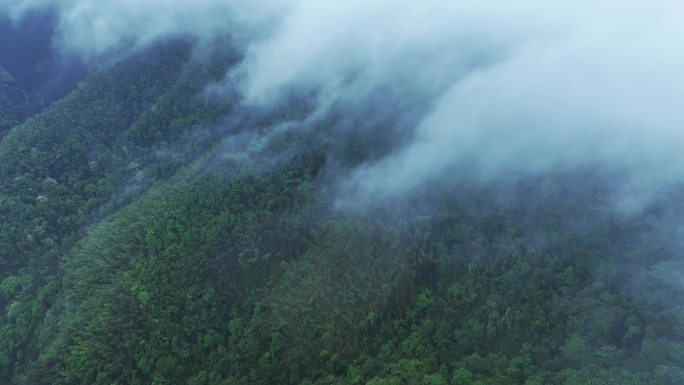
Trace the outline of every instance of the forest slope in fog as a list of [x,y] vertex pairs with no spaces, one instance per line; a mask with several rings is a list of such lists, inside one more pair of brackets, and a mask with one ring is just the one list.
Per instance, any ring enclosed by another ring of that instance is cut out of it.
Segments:
[[[489,1],[491,8],[510,11],[508,17],[466,1],[457,6],[430,0],[431,10],[403,2],[395,9],[388,2],[321,5],[307,0],[289,0],[257,10],[244,2],[199,1],[192,6],[171,0],[136,5],[122,0],[105,5],[86,0],[0,2],[1,55],[0,79],[0,382],[21,385],[61,384],[320,385],[543,385],[680,385],[684,383],[684,306],[681,175],[678,159],[682,68],[665,48],[683,32],[674,26],[681,9],[666,1],[629,6],[603,25],[604,5],[586,17],[569,5],[567,23],[548,8]],[[660,64],[642,60],[637,50],[647,50]],[[643,29],[625,36],[641,17]],[[532,15],[542,20],[523,28]]]

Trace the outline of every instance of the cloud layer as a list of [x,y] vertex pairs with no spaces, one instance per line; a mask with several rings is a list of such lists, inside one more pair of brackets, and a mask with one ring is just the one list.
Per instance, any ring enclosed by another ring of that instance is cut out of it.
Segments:
[[[528,28],[538,28],[532,36],[517,36],[509,46],[503,59],[491,66],[475,68],[449,84],[447,90],[436,98],[434,107],[417,127],[414,141],[399,153],[359,171],[355,177],[358,187],[367,194],[390,194],[439,177],[452,166],[466,164],[477,169],[483,178],[496,177],[502,173],[534,172],[589,163],[630,170],[639,188],[657,188],[684,178],[681,153],[684,143],[684,111],[679,106],[684,97],[684,56],[677,54],[677,42],[684,38],[684,19],[681,6],[667,1],[625,7],[616,6],[587,7],[579,15],[576,9],[535,8],[518,20]],[[470,32],[474,35],[498,29],[499,24],[486,14]],[[480,46],[488,43],[476,37],[472,43]],[[500,34],[511,36],[505,27]]]
[[684,41],[684,9],[680,2],[661,0],[645,2],[592,1],[514,2],[492,0],[452,2],[436,0],[417,3],[410,1],[367,1],[324,2],[295,0],[283,22],[270,38],[252,46],[243,67],[246,100],[267,105],[289,88],[309,88],[319,92],[324,105],[357,103],[378,90],[393,90],[387,102],[402,106],[395,111],[400,117],[411,104],[428,106],[415,126],[413,137],[404,148],[384,159],[361,168],[345,184],[353,199],[390,196],[448,176],[448,171],[459,166],[472,168],[480,178],[488,179],[507,174],[533,173],[563,167],[592,164],[630,172],[634,182],[625,189],[647,195],[683,178],[684,118],[684,56],[678,53],[678,42]]
[[677,0],[660,0],[628,2],[576,0],[572,1],[434,0],[323,1],[311,0],[252,1],[242,0],[160,0],[143,2],[136,0],[0,0],[0,5],[15,15],[33,6],[55,6],[60,16],[60,43],[66,48],[90,57],[123,47],[137,47],[166,36],[182,34],[207,39],[230,32],[244,51],[246,60],[227,76],[226,83],[239,88],[247,104],[266,106],[279,103],[293,92],[307,92],[317,96],[319,118],[332,109],[354,111],[355,106],[366,105],[366,113],[392,111],[398,126],[411,125],[410,136],[396,152],[357,169],[344,183],[349,196],[388,197],[449,176],[449,170],[467,165],[481,178],[489,179],[505,174],[530,173],[591,163],[632,172],[635,189],[653,190],[683,179],[684,117],[684,58],[678,47],[684,39],[684,6]]

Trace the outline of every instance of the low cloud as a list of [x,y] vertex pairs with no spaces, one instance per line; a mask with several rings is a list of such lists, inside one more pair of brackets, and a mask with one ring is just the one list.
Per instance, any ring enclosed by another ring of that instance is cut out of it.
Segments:
[[637,8],[595,24],[579,20],[562,34],[546,41],[520,40],[504,60],[486,68],[477,68],[450,85],[436,100],[434,107],[416,128],[414,140],[406,148],[384,160],[360,170],[353,179],[360,189],[377,194],[388,194],[438,177],[449,167],[460,164],[476,167],[482,178],[494,178],[502,172],[536,172],[582,164],[597,164],[630,171],[642,186],[658,187],[681,179],[684,169],[680,154],[684,139],[684,111],[679,106],[684,97],[684,57],[676,53],[677,42],[684,38],[681,7],[643,18],[643,10]]
[[[138,47],[167,36],[188,35],[207,40],[223,34],[231,34],[243,52],[245,60],[227,75],[225,85],[238,88],[245,104],[265,107],[284,104],[292,93],[313,94],[318,106],[305,123],[325,119],[332,110],[341,117],[364,108],[368,122],[374,122],[373,111],[394,116],[393,124],[403,129],[386,133],[403,136],[395,150],[356,169],[342,182],[343,200],[360,200],[400,195],[415,188],[449,176],[450,170],[466,166],[480,179],[491,180],[501,175],[524,174],[594,164],[631,173],[633,184],[624,188],[647,195],[684,178],[683,145],[684,56],[679,53],[684,36],[684,5],[673,0],[623,2],[578,0],[545,2],[489,0],[482,1],[410,0],[344,1],[288,0],[273,1],[165,0],[143,2],[135,0],[25,0],[0,0],[0,5],[16,16],[34,6],[54,6],[60,16],[59,44],[87,57],[126,47]],[[366,130],[374,130],[373,125],[354,120]]]
[[[677,44],[684,38],[684,12],[681,4],[671,1],[622,3],[618,2],[560,1],[541,5],[534,2],[472,1],[460,2],[430,1],[417,4],[409,1],[349,2],[334,4],[299,0],[273,37],[252,47],[243,66],[245,95],[248,101],[269,104],[287,89],[313,89],[319,93],[322,106],[351,105],[380,90],[400,90],[389,94],[387,100],[405,108],[412,103],[425,107],[408,143],[392,155],[358,169],[345,184],[351,200],[401,194],[417,186],[448,177],[448,171],[460,165],[472,168],[479,178],[490,179],[506,174],[539,172],[582,165],[594,164],[632,173],[634,183],[624,189],[645,195],[684,177],[684,167],[680,154],[684,139],[684,110],[679,106],[684,97],[684,57],[678,54]],[[398,108],[395,113],[400,116],[405,110]]]

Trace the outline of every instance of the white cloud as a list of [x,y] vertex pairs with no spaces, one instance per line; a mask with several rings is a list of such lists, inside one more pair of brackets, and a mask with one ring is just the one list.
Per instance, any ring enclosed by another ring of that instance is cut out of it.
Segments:
[[502,0],[374,0],[277,0],[193,0],[107,0],[0,0],[0,5],[16,15],[35,5],[52,5],[59,9],[62,45],[87,56],[126,46],[139,46],[171,34],[187,34],[206,39],[230,31],[245,49],[246,59],[229,77],[227,84],[239,85],[247,103],[266,105],[280,101],[291,90],[309,90],[320,96],[321,107],[369,103],[378,103],[377,94],[390,90],[393,94],[387,101],[401,118],[414,105],[420,105],[418,123],[407,145],[384,159],[360,168],[347,182],[347,191],[369,196],[392,195],[448,175],[449,169],[467,163],[487,179],[503,172],[532,172],[587,162],[630,169],[643,188],[656,188],[684,177],[680,153],[683,146],[684,57],[679,46],[684,39],[684,5],[676,0],[625,1],[605,0],[506,1]]
[[357,182],[377,193],[396,191],[437,176],[456,163],[474,160],[485,177],[492,177],[501,172],[535,171],[584,162],[593,162],[632,169],[637,177],[653,182],[669,182],[684,176],[680,152],[684,145],[684,109],[679,107],[684,97],[684,56],[677,53],[677,42],[684,38],[681,8],[650,18],[642,18],[640,9],[599,25],[584,24],[580,19],[567,35],[546,42],[527,44],[521,41],[514,54],[496,65],[470,74],[452,85],[438,100],[434,109],[417,128],[415,141],[401,152],[358,173]]

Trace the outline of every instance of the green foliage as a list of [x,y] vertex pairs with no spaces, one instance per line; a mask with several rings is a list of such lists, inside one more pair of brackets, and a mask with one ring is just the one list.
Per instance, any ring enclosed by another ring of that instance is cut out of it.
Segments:
[[567,338],[565,342],[560,348],[562,354],[566,358],[573,363],[581,363],[589,358],[590,350],[588,343],[583,339],[576,335],[572,335]]
[[[191,384],[424,385],[507,384],[680,384],[684,382],[684,311],[668,299],[680,295],[671,272],[677,264],[669,242],[677,237],[676,229],[657,228],[657,210],[629,221],[605,213],[606,185],[581,174],[554,176],[509,188],[504,206],[497,186],[443,186],[417,194],[413,201],[393,202],[364,213],[336,210],[330,182],[339,164],[328,144],[315,145],[307,132],[272,132],[260,125],[244,135],[221,127],[231,104],[210,102],[201,95],[207,83],[218,80],[233,60],[231,51],[218,49],[208,57],[192,51],[186,42],[164,43],[95,73],[74,92],[39,115],[8,131],[0,143],[0,280],[0,377],[21,384]],[[363,162],[376,144],[350,138],[344,164]],[[267,126],[299,115],[300,107],[263,118]],[[563,191],[553,194],[536,186],[562,185]],[[674,201],[664,206],[679,211]]]

